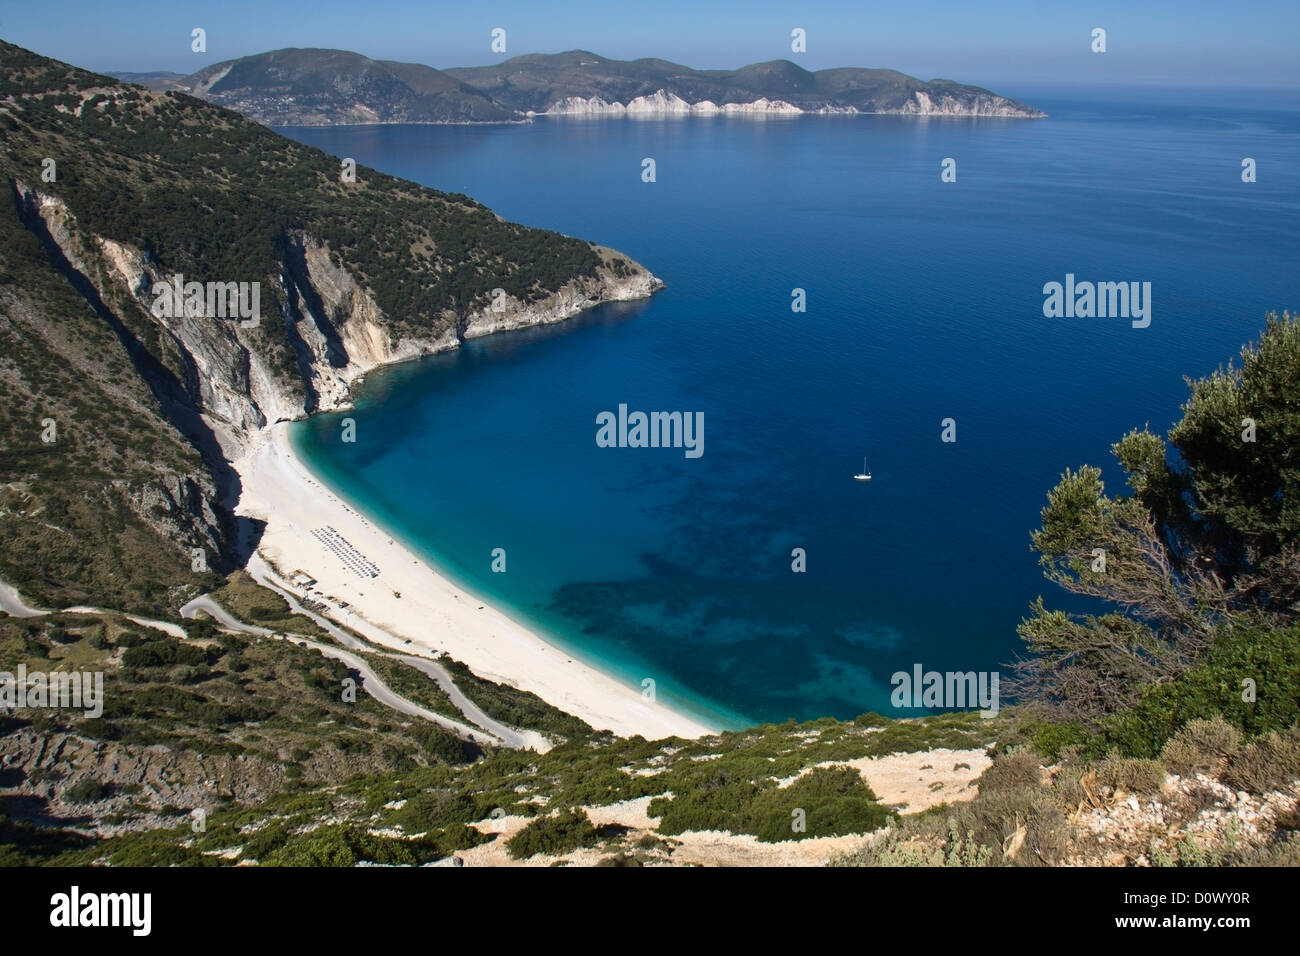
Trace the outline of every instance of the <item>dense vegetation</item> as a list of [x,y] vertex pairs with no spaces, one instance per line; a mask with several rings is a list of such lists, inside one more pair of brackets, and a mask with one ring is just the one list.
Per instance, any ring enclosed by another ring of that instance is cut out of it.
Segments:
[[[1244,648],[1272,629],[1285,629],[1300,619],[1300,321],[1288,315],[1270,316],[1259,344],[1242,349],[1242,362],[1190,383],[1191,394],[1166,441],[1145,428],[1128,433],[1113,449],[1126,474],[1131,495],[1107,496],[1097,467],[1067,471],[1049,497],[1033,542],[1050,581],[1104,604],[1101,613],[1079,616],[1048,610],[1041,598],[1021,630],[1032,656],[1022,665],[1016,689],[1023,698],[1045,705],[1055,716],[1091,725],[1139,703],[1153,688],[1179,680],[1202,664],[1213,668],[1234,657],[1245,666],[1218,693],[1216,710],[1240,712],[1231,699],[1254,682],[1254,693],[1296,716],[1297,691],[1285,634],[1272,641],[1280,650],[1268,660],[1243,656]],[[1172,704],[1181,692],[1161,691]],[[1270,666],[1267,684],[1259,667]]]
[[178,604],[178,589],[212,587],[218,578],[191,570],[190,547],[204,547],[215,567],[228,529],[180,506],[162,509],[166,521],[150,524],[146,496],[158,505],[174,496],[187,504],[210,481],[198,452],[156,410],[158,401],[137,373],[114,333],[53,267],[37,237],[23,227],[12,209],[0,213],[0,447],[0,577],[33,599],[66,605],[103,602],[155,614],[166,613]]
[[569,808],[556,814],[535,819],[507,842],[508,851],[514,858],[523,859],[542,853],[559,856],[581,848],[596,845],[599,841],[599,835],[584,810]]
[[782,788],[771,778],[743,778],[704,763],[680,796],[652,801],[649,813],[662,817],[658,830],[664,834],[677,834],[690,830],[723,830],[739,833],[754,833],[762,841],[773,842],[852,833],[871,833],[897,816],[892,810],[881,805],[858,771],[849,767],[820,767]]
[[104,672],[106,689],[102,718],[88,720],[77,711],[43,709],[22,712],[23,726],[43,735],[73,733],[131,748],[161,745],[199,757],[223,755],[262,762],[277,780],[287,774],[307,781],[328,779],[344,764],[353,772],[443,762],[463,763],[473,756],[467,745],[438,727],[401,720],[362,692],[355,703],[343,701],[342,688],[349,669],[291,642],[224,634],[205,622],[186,622],[190,639],[184,642],[114,615],[64,614],[29,620],[0,618],[0,670],[12,672],[22,662],[32,671],[70,669]]
[[225,281],[275,281],[284,265],[289,234],[304,232],[324,241],[374,293],[383,311],[401,327],[422,331],[442,322],[444,310],[461,316],[488,303],[492,288],[500,287],[523,301],[534,301],[579,275],[594,275],[602,260],[589,243],[503,221],[468,196],[438,192],[359,166],[355,184],[341,181],[340,161],[314,148],[291,142],[233,113],[179,93],[154,94],[2,44],[0,95],[10,101],[2,116],[5,176],[36,182],[44,156],[60,160],[58,182],[48,188],[72,207],[87,230],[147,250],[165,272]]

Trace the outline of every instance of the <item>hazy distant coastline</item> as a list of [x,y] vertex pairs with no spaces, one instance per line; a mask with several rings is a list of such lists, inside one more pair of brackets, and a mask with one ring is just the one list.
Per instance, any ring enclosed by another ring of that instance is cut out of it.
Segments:
[[944,79],[921,80],[893,70],[849,68],[808,71],[786,59],[753,64],[734,70],[696,70],[660,59],[612,60],[584,51],[519,56],[495,65],[438,70],[424,65],[376,60],[346,50],[284,49],[217,63],[192,74],[123,72],[112,76],[153,89],[186,92],[271,126],[517,123],[536,115],[653,116],[893,115],[1040,118],[1043,112],[990,91]]

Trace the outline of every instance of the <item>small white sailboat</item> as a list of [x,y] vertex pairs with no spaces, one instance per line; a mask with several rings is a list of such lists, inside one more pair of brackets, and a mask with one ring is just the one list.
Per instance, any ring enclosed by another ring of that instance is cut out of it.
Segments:
[[866,461],[864,458],[863,468],[861,473],[854,475],[854,481],[870,481],[872,477],[866,466]]

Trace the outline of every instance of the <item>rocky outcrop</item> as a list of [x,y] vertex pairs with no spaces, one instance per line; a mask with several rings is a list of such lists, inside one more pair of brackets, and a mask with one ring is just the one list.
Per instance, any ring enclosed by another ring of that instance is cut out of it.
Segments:
[[215,504],[219,499],[218,492],[209,475],[192,473],[181,475],[163,475],[142,486],[133,487],[122,481],[113,483],[123,492],[135,511],[166,540],[186,543],[203,549],[205,562],[218,567],[226,536],[225,523]]
[[[95,806],[97,817],[129,810],[145,811],[142,818],[134,821],[132,827],[174,825],[176,817],[158,812],[167,809],[214,809],[224,799],[247,805],[258,804],[285,786],[284,766],[248,756],[205,755],[160,745],[142,746],[102,741],[67,732],[46,733],[24,726],[0,738],[0,768],[22,775],[21,795],[38,799],[53,813],[74,819],[85,814],[86,806],[68,798],[68,792],[77,783],[86,779],[104,785],[112,792]],[[105,836],[120,830],[112,825],[95,825],[89,828]]]
[[[489,307],[472,314],[464,325],[461,337],[468,339],[531,326],[559,323],[573,317],[587,309],[605,302],[646,299],[665,284],[643,269],[621,278],[611,273],[574,280],[540,302],[527,304],[507,295],[498,300],[498,307]],[[603,256],[623,256],[611,250],[602,249]]]
[[[28,226],[39,233],[75,288],[113,329],[175,429],[202,452],[212,473],[164,474],[144,484],[117,483],[135,512],[166,539],[204,548],[213,567],[223,567],[232,537],[230,510],[239,494],[239,482],[229,464],[241,455],[257,431],[269,424],[348,406],[352,386],[370,371],[386,365],[457,348],[464,339],[565,320],[601,303],[646,298],[664,284],[641,266],[616,251],[596,247],[602,262],[595,275],[579,277],[533,303],[499,296],[490,307],[460,317],[450,312],[428,317],[428,335],[409,334],[385,315],[373,296],[323,242],[303,232],[284,236],[279,274],[262,283],[258,322],[157,309],[157,290],[174,280],[147,252],[126,242],[85,233],[63,200],[20,182],[14,184],[15,199]],[[185,281],[209,278],[186,275]]]
[[299,379],[288,378],[267,360],[263,329],[235,320],[189,315],[156,315],[154,288],[172,280],[146,253],[132,245],[101,237],[80,235],[73,213],[61,200],[19,183],[22,200],[40,216],[49,237],[78,272],[93,282],[105,303],[127,295],[139,309],[136,319],[158,323],[179,355],[193,403],[219,434],[223,448],[234,452],[251,433],[272,422],[298,419],[315,412],[346,407],[353,384],[375,368],[456,348],[464,339],[566,320],[599,303],[647,298],[664,283],[629,258],[613,250],[597,247],[604,263],[595,275],[577,278],[542,299],[527,304],[508,295],[458,321],[450,312],[436,318],[429,336],[400,335],[371,295],[321,241],[302,233],[286,236],[281,271],[275,286],[261,295],[264,321],[280,322],[296,355]]
[[[119,300],[135,297],[138,280],[116,289],[113,276],[133,274],[145,257],[136,249],[84,234],[66,203],[17,181],[12,186],[20,218],[44,241],[54,265],[95,312],[111,327],[175,429],[208,457],[209,468],[176,471],[160,468],[145,482],[116,479],[107,485],[121,498],[102,498],[98,505],[112,509],[115,500],[125,502],[139,519],[165,539],[188,548],[200,547],[214,569],[228,565],[232,522],[221,506],[227,477],[222,459],[213,460],[213,433],[203,425],[200,407],[185,398],[176,376],[164,360],[148,352],[137,335],[138,325],[123,320]],[[191,375],[197,393],[207,388],[213,405],[220,407],[222,395],[232,395],[231,407],[238,413],[256,413],[256,406],[248,403],[229,383],[230,377],[199,375]],[[220,339],[210,342],[193,336],[194,353],[185,352],[191,370],[214,363],[213,350],[220,346]],[[237,379],[248,367],[234,362],[232,376]]]
[[978,116],[1016,118],[1042,118],[1047,114],[1031,109],[1006,98],[989,93],[981,93],[962,98],[946,93],[932,93],[919,89],[900,109],[881,111],[900,115],[949,116]]
[[291,306],[285,320],[298,355],[300,372],[308,394],[303,406],[282,419],[296,418],[315,411],[339,409],[348,403],[351,386],[366,373],[381,366],[455,348],[459,343],[453,323],[444,323],[444,331],[427,337],[404,337],[394,340],[390,324],[373,297],[343,266],[334,264],[326,245],[305,234],[287,237],[283,282],[288,290]]
[[1233,790],[1212,777],[1198,774],[1187,777],[1169,775],[1159,793],[1144,795],[1117,793],[1099,806],[1081,807],[1072,819],[1079,833],[1068,865],[1097,866],[1168,866],[1242,846],[1256,846],[1269,841],[1277,833],[1279,820],[1295,813],[1300,793],[1300,782],[1261,795]]

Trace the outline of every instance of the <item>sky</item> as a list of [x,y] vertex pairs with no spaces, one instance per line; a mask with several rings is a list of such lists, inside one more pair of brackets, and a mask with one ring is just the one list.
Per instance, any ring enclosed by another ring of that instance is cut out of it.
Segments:
[[[819,2],[755,0],[601,0],[547,0],[444,2],[425,0],[148,0],[0,1],[0,37],[36,52],[96,71],[193,71],[219,61],[285,47],[343,48],[375,58],[418,62],[440,68],[491,64],[518,54],[584,49],[612,58],[660,57],[697,68],[728,69],[759,61],[788,58],[811,70],[839,66],[887,67],[926,79],[941,77],[988,87],[999,84],[1300,87],[1300,0],[1248,0],[1214,3],[1197,0],[1010,0],[998,3],[854,0]],[[807,52],[791,52],[791,30],[806,30]],[[206,30],[207,53],[191,51],[191,30]],[[506,30],[506,53],[491,51],[492,29]],[[1106,30],[1106,53],[1092,53],[1092,30]]]

